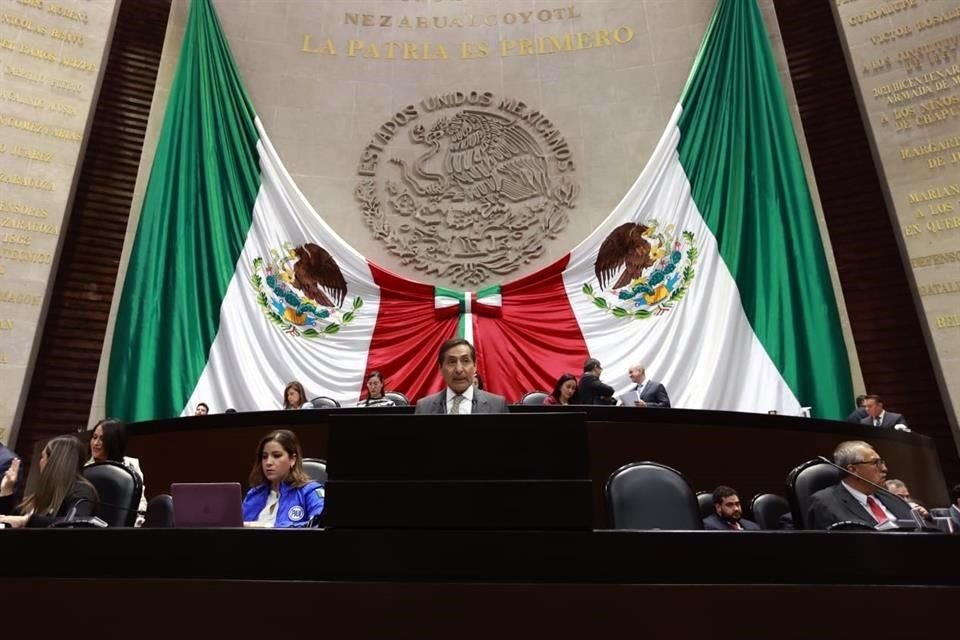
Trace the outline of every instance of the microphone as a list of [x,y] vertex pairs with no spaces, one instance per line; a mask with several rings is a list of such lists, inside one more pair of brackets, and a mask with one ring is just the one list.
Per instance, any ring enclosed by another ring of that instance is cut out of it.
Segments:
[[63,519],[58,521],[51,526],[56,528],[60,527],[77,526],[86,527],[105,528],[109,526],[105,521],[96,516],[83,516],[78,519],[76,515],[79,507],[84,502],[92,504],[96,507],[101,505],[121,509],[129,512],[129,508],[91,500],[81,496],[72,505]]
[[817,459],[841,471],[846,474],[854,477],[879,490],[888,495],[893,497],[901,502],[908,508],[917,530],[924,531],[929,529],[919,514],[905,499],[890,491],[885,487],[870,480],[835,463],[827,457],[820,455]]

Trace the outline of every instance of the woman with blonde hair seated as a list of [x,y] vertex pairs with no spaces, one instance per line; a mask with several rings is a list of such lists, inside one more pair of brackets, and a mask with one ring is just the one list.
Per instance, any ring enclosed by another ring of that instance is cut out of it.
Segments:
[[[86,451],[84,445],[75,436],[65,435],[53,438],[44,447],[40,456],[37,469],[28,479],[25,496],[18,509],[21,515],[0,516],[0,522],[12,528],[31,527],[46,527],[65,517],[88,517],[94,515],[98,504],[98,496],[94,486],[81,475]],[[20,470],[19,458],[11,466],[0,481],[0,501],[12,499],[13,489]]]
[[249,478],[250,489],[243,500],[243,517],[246,526],[261,527],[306,527],[313,518],[322,512],[324,504],[324,490],[321,484],[309,478],[303,468],[301,447],[295,434],[291,430],[279,429],[264,436],[258,444],[255,462]]

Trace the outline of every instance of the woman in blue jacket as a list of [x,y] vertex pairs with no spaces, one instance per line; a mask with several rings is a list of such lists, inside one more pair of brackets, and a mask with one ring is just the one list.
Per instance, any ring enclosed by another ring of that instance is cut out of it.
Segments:
[[260,440],[257,450],[256,460],[249,479],[250,488],[243,502],[244,521],[250,526],[273,527],[305,527],[313,518],[322,512],[324,504],[324,490],[321,484],[310,479],[303,469],[301,447],[295,434],[291,430],[281,429],[270,433]]

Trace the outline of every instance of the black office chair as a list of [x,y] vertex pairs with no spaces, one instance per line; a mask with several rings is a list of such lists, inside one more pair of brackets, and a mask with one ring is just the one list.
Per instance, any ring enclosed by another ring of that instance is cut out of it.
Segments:
[[520,405],[543,405],[545,401],[550,394],[546,392],[537,390],[538,391],[531,391],[524,394],[521,398],[519,402]]
[[312,480],[325,484],[327,480],[327,476],[326,461],[321,459],[311,458],[303,458],[303,466],[304,470],[311,480]]
[[703,526],[697,499],[689,482],[681,473],[669,467],[653,462],[640,462],[626,465],[612,473],[606,484],[607,504],[611,527],[615,529],[652,529],[701,530]]
[[390,391],[384,393],[384,397],[389,399],[393,401],[396,406],[409,406],[409,401],[407,397],[402,393],[398,391]]
[[700,513],[702,519],[707,518],[708,516],[716,513],[713,500],[713,494],[705,491],[701,491],[696,494],[696,496]]
[[167,494],[160,494],[148,500],[144,525],[145,528],[172,528],[174,525],[173,510],[173,501],[171,495]]
[[841,481],[843,475],[841,471],[817,458],[815,458],[800,465],[790,472],[787,479],[787,495],[791,508],[795,528],[800,529],[810,528],[806,518],[810,503],[810,497],[816,492],[834,485]]
[[339,408],[340,406],[339,402],[331,398],[322,396],[313,398],[310,402],[315,409]]
[[754,521],[763,529],[775,530],[782,528],[780,520],[784,514],[790,513],[790,504],[786,499],[778,495],[771,493],[758,493],[751,501],[750,506]]
[[91,464],[83,468],[81,475],[93,484],[98,494],[100,504],[96,514],[111,527],[133,527],[135,522],[143,485],[140,476],[124,465],[117,462],[108,461]]

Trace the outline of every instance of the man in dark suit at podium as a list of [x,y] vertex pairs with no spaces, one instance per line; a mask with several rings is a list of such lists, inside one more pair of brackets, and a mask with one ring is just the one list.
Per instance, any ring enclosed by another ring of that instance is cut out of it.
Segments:
[[893,428],[899,430],[909,430],[902,415],[897,413],[887,412],[884,409],[883,403],[879,396],[875,395],[866,395],[864,402],[864,408],[868,416],[861,420],[861,424],[883,428]]
[[621,403],[626,406],[665,408],[670,408],[670,400],[664,385],[656,381],[647,378],[644,365],[635,364],[628,368],[629,376],[634,385],[628,392],[620,396]]
[[420,399],[416,405],[415,414],[481,414],[508,413],[507,403],[503,397],[480,390],[473,384],[476,371],[476,355],[474,347],[466,340],[461,338],[454,338],[444,342],[439,351],[439,367],[445,383],[444,390]]
[[850,521],[857,522],[873,527],[898,519],[913,520],[911,509],[902,501],[877,489],[873,484],[883,486],[888,471],[883,460],[871,445],[862,441],[847,441],[839,444],[834,453],[835,464],[873,483],[869,483],[852,475],[846,475],[838,484],[815,493],[811,498],[806,520],[809,527],[815,529],[825,529],[838,522]]
[[585,362],[583,368],[584,372],[579,383],[576,404],[591,405],[611,405],[617,402],[613,399],[614,388],[600,381],[600,376],[603,370],[600,361],[594,358],[588,358]]

